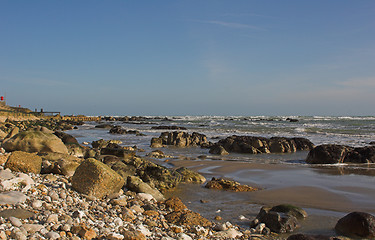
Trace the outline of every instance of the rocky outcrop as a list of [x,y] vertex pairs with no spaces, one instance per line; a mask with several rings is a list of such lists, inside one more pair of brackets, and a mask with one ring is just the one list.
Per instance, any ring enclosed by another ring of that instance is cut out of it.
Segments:
[[190,134],[186,132],[178,131],[174,131],[176,132],[163,132],[160,136],[159,138],[153,138],[151,141],[151,147],[161,147],[164,145],[171,145],[179,147],[184,147],[197,146],[206,147],[210,145],[210,143],[205,135],[194,132]]
[[29,130],[31,131],[24,131],[19,133],[3,143],[3,148],[7,151],[15,151],[36,152],[55,152],[67,154],[68,150],[60,138],[53,134],[40,131],[35,131]]
[[234,181],[221,178],[217,179],[216,178],[212,178],[205,186],[205,188],[220,190],[225,190],[229,191],[240,192],[256,191],[259,189],[245,185],[241,185],[240,183]]
[[27,173],[32,173],[39,174],[41,171],[42,162],[42,158],[35,154],[36,153],[31,153],[20,151],[16,151],[12,152],[4,166],[6,168],[8,168],[13,171]]
[[308,150],[312,149],[314,145],[308,139],[302,138],[295,138],[275,137],[269,138],[250,136],[231,136],[221,140],[215,144],[210,148],[210,153],[223,155],[230,152],[243,153],[257,154],[262,153],[290,153],[295,152],[299,150]]
[[109,140],[99,139],[101,140],[93,141],[91,144],[93,148],[97,148],[99,149],[104,148],[110,144],[122,144],[122,142],[118,140]]
[[298,220],[307,217],[306,213],[303,209],[289,205],[280,205],[272,207],[262,207],[256,218],[253,222],[255,222],[258,224],[264,223],[272,232],[281,233],[286,233],[293,232],[298,226],[299,228]]
[[372,215],[367,213],[361,212],[352,212],[340,219],[337,223],[335,227],[335,229],[338,234],[342,234],[348,237],[366,239],[375,239],[375,217]]
[[124,179],[117,173],[109,167],[103,163],[95,159],[89,158],[84,161],[76,170],[72,178],[72,187],[79,192],[87,195],[96,197],[101,198],[117,192],[123,187],[124,183]]
[[324,145],[320,145],[312,149],[309,153],[306,159],[306,162],[312,164],[326,164],[347,163],[375,163],[375,146],[370,146],[354,148],[352,147],[342,145],[330,144],[326,144]]

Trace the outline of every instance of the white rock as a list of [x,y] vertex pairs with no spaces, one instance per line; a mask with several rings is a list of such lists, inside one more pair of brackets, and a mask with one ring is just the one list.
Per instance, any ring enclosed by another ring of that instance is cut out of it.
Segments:
[[267,226],[263,223],[260,223],[255,229],[257,233],[262,233],[263,229]]
[[43,227],[44,229],[44,226],[40,224],[23,224],[22,227],[30,234],[34,234],[32,233],[39,232]]
[[192,238],[188,235],[184,233],[180,233],[177,235],[177,239],[180,240],[192,240]]
[[17,227],[21,227],[22,225],[22,224],[21,220],[15,217],[11,217],[13,216],[9,217],[9,219],[13,226]]
[[227,229],[229,230],[219,232],[213,235],[216,238],[225,239],[230,238],[234,238],[241,237],[243,234],[240,232],[232,228],[233,229]]
[[50,239],[59,239],[61,236],[56,232],[50,231],[52,232],[48,232],[46,235],[47,238]]
[[50,223],[57,223],[58,221],[58,214],[50,214],[47,219],[47,222]]
[[147,237],[147,236],[151,236],[152,234],[144,225],[140,225],[137,227],[140,232]]
[[43,202],[40,200],[34,200],[31,205],[33,209],[40,209],[42,206]]
[[118,218],[115,218],[113,222],[115,223],[115,225],[120,227],[124,225],[124,224],[121,218],[117,217]]
[[8,180],[14,178],[15,178],[15,176],[11,171],[11,170],[7,168],[8,169],[2,170],[0,172],[0,180]]
[[2,240],[6,240],[7,239],[7,235],[6,235],[5,231],[0,231],[0,239]]
[[139,200],[144,201],[151,201],[156,199],[150,194],[144,193],[137,193],[137,195],[136,195]]

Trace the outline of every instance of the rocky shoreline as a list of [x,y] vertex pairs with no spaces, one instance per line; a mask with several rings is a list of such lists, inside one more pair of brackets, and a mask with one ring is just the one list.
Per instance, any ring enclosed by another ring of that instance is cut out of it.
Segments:
[[[2,139],[2,148],[0,172],[1,187],[0,196],[0,239],[189,239],[286,239],[279,233],[292,233],[298,226],[298,221],[306,217],[302,209],[292,206],[281,205],[261,208],[257,218],[249,222],[249,228],[244,229],[227,222],[223,222],[219,219],[206,219],[199,214],[190,210],[176,197],[165,199],[163,193],[169,191],[182,182],[202,184],[206,181],[203,176],[186,168],[174,169],[165,168],[149,160],[138,157],[135,153],[141,149],[120,146],[118,142],[101,140],[91,143],[92,147],[82,146],[71,136],[62,131],[83,123],[51,120],[44,121],[6,122],[1,125],[0,139]],[[197,133],[174,132],[162,134],[160,138],[152,139],[155,148],[170,145],[181,147],[196,146],[215,148],[219,146],[230,151],[252,149],[252,153],[258,153],[281,152],[291,152],[303,149],[314,149],[310,142],[300,139],[275,138],[270,140],[241,137],[227,139],[215,144],[209,143],[204,135]],[[339,224],[353,225],[361,216],[368,224],[368,229],[373,229],[375,222],[373,215],[359,213],[350,219],[340,220],[337,229],[338,233],[348,236],[374,238],[374,230],[367,231],[359,226],[346,233]],[[232,191],[257,191],[257,189],[224,179],[211,179],[208,188],[225,189]],[[289,236],[288,239],[344,239],[344,237],[312,236],[298,234]],[[125,129],[118,128],[112,133],[121,134],[129,134]],[[144,118],[128,118],[123,121],[138,121]],[[302,218],[295,215],[297,209],[301,213]],[[254,142],[258,147],[250,146],[249,142]],[[163,154],[160,150],[152,156]]]

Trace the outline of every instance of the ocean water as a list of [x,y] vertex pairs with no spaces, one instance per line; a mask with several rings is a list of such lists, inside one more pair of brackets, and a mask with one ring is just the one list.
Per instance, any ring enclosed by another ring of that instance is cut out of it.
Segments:
[[[235,193],[207,190],[201,185],[182,185],[174,192],[169,194],[179,196],[192,209],[212,220],[216,215],[220,215],[223,219],[247,227],[249,221],[238,219],[242,215],[241,219],[251,219],[255,217],[261,206],[285,203],[291,203],[305,208],[311,216],[301,224],[300,232],[330,234],[334,234],[333,228],[339,218],[352,211],[364,211],[375,214],[375,164],[365,164],[309,165],[305,163],[306,151],[289,154],[232,154],[224,156],[218,156],[209,154],[207,149],[196,147],[181,148],[167,147],[159,150],[174,157],[172,161],[165,163],[165,159],[155,160],[168,167],[181,166],[188,167],[201,173],[208,179],[212,177],[224,177],[232,179],[244,184],[253,185],[263,190],[252,193]],[[152,151],[150,143],[152,137],[159,137],[161,133],[169,130],[152,130],[152,126],[176,126],[185,127],[189,133],[198,132],[206,135],[209,141],[214,142],[232,135],[243,135],[269,137],[303,137],[308,139],[316,145],[332,143],[353,146],[365,146],[375,141],[375,116],[356,117],[352,116],[192,116],[148,116],[145,121],[137,122],[110,122],[111,124],[123,126],[126,130],[138,130],[145,136],[109,134],[107,129],[99,129],[94,127],[99,123],[88,122],[74,130],[66,131],[71,135],[75,136],[79,142],[90,142],[100,139],[114,139],[121,140],[124,146],[136,146],[145,150],[136,154],[143,156]],[[208,200],[207,204],[202,204],[200,200]]]

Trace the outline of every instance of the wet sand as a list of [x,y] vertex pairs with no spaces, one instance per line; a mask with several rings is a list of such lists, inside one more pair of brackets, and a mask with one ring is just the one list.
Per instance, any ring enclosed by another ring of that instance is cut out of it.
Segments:
[[[342,171],[343,167],[323,166],[313,166],[305,164],[267,164],[248,162],[211,160],[172,160],[170,163],[177,167],[186,167],[199,172],[209,179],[213,177],[225,177],[247,185],[260,187],[262,190],[246,193],[233,193],[204,189],[203,186],[183,185],[174,193],[184,199],[194,208],[199,212],[206,212],[206,216],[212,218],[216,215],[222,215],[233,221],[241,215],[251,218],[255,217],[262,205],[292,204],[306,209],[310,216],[302,225],[301,231],[308,232],[333,234],[333,227],[339,218],[353,211],[364,211],[375,215],[375,183],[375,179],[366,170],[367,175],[356,174],[363,169],[346,169]],[[208,200],[209,204],[200,204],[199,199]],[[215,212],[220,208],[220,213]]]

